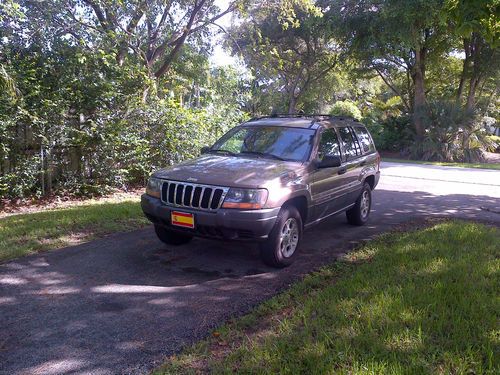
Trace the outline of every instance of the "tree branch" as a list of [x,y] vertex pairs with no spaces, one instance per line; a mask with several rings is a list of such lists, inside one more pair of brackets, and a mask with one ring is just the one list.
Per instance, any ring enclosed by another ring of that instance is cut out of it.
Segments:
[[406,100],[393,84],[390,83],[389,79],[382,74],[380,70],[375,67],[374,68],[377,73],[388,87],[398,96],[400,97],[405,107],[408,111],[409,112],[411,112],[411,109]]
[[108,20],[104,14],[103,10],[92,0],[83,0],[83,2],[90,6],[93,10],[103,29],[107,30],[109,29],[109,25]]
[[184,28],[184,32],[182,34],[175,42],[175,46],[166,57],[163,63],[160,67],[155,73],[155,77],[158,78],[166,73],[170,67],[174,59],[179,52],[187,37],[198,14],[201,10],[205,4],[207,0],[201,0],[199,4],[196,4],[196,2],[187,24]]

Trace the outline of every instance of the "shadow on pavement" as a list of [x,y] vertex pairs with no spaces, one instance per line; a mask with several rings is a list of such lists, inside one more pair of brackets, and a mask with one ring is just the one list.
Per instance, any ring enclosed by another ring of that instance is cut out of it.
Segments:
[[350,227],[343,214],[329,219],[305,234],[300,257],[295,264],[284,270],[271,269],[260,262],[257,246],[253,244],[219,242],[196,239],[191,244],[178,247],[166,247],[157,240],[151,228],[113,235],[106,238],[77,246],[25,258],[0,265],[0,374],[32,373],[47,374],[72,373],[144,373],[161,363],[164,357],[202,337],[229,317],[246,312],[253,306],[284,288],[303,274],[332,261],[340,254],[350,250],[360,242],[408,221],[429,217],[453,217],[483,220],[500,223],[500,214],[482,210],[481,206],[500,207],[500,200],[492,197],[457,194],[438,196],[423,192],[410,193],[384,190],[375,190],[372,217],[365,227]]

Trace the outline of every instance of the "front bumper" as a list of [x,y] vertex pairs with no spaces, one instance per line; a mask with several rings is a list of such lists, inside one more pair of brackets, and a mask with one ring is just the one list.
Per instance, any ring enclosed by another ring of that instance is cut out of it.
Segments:
[[[280,208],[276,208],[256,210],[219,209],[213,212],[181,207],[174,207],[165,205],[157,198],[144,194],[141,196],[141,206],[144,213],[147,218],[156,225],[160,225],[170,230],[185,233],[189,233],[195,236],[233,240],[265,240],[268,236],[275,224]],[[171,225],[171,211],[176,211],[190,213],[194,213],[195,229],[190,229]]]

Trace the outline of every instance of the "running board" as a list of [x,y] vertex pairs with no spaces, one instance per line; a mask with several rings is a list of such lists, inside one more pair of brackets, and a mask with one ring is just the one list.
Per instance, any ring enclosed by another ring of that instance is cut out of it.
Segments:
[[313,225],[317,224],[325,219],[326,219],[341,212],[346,211],[355,205],[355,203],[354,203],[327,215],[315,220],[315,221],[308,223],[303,227],[306,228],[306,229]]

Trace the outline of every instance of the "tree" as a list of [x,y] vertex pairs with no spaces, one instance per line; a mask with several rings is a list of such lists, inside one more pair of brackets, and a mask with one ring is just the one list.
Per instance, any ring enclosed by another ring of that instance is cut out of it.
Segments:
[[294,10],[295,22],[290,25],[277,22],[280,18],[280,9],[275,7],[254,7],[249,10],[247,19],[238,26],[232,29],[227,40],[234,53],[240,53],[256,79],[254,83],[255,87],[264,87],[268,92],[276,90],[283,95],[285,110],[289,113],[295,113],[302,99],[312,85],[317,85],[337,64],[337,51],[331,37],[330,30],[323,22],[322,14],[315,11],[305,10],[296,5]]
[[475,100],[478,87],[487,79],[498,74],[500,68],[498,64],[500,57],[499,49],[500,43],[500,32],[497,18],[499,5],[498,1],[490,0],[447,0],[446,13],[450,20],[453,33],[459,38],[464,54],[463,65],[456,97],[457,103],[461,103],[468,80],[468,90],[465,102],[465,109],[472,112],[475,107]]
[[[409,112],[413,113],[413,123],[418,137],[423,137],[425,127],[423,121],[426,103],[426,92],[425,81],[427,64],[443,55],[449,48],[447,41],[446,25],[440,17],[443,5],[441,0],[414,0],[410,1],[390,0],[380,1],[370,0],[361,2],[353,0],[331,3],[327,16],[342,41],[343,46],[349,55],[359,61],[361,65],[368,69],[373,69],[396,94],[401,97],[405,106]],[[407,100],[391,77],[403,72],[407,78],[409,98]]]
[[50,20],[55,34],[64,34],[80,43],[92,48],[97,44],[102,47],[106,46],[114,54],[118,65],[122,66],[130,54],[146,68],[150,76],[159,79],[169,72],[174,62],[179,55],[185,43],[198,37],[207,35],[218,19],[242,6],[243,0],[231,0],[226,9],[219,9],[213,0],[174,0],[170,1],[156,0],[149,1],[143,0],[116,1],[111,0],[54,0],[49,1],[25,1],[24,5],[40,15],[46,20]]

